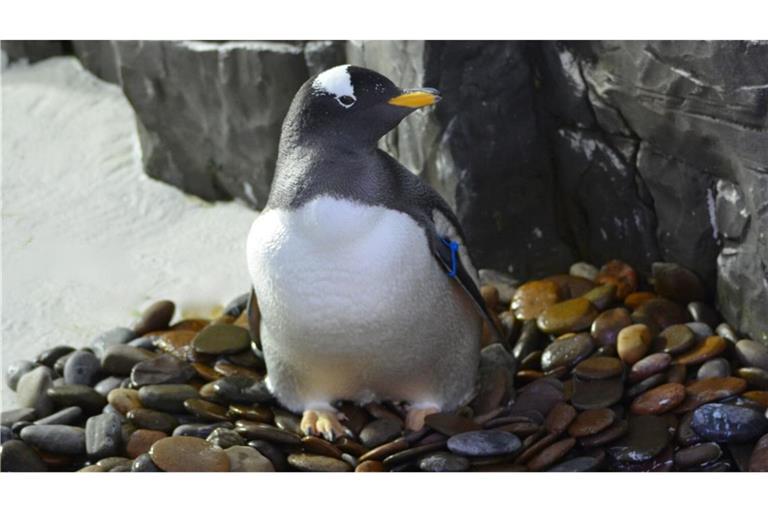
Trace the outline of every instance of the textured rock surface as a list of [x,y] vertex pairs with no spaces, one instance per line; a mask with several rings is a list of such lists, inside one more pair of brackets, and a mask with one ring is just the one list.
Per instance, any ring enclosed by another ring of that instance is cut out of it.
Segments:
[[377,69],[400,84],[439,87],[445,99],[434,109],[413,114],[382,142],[384,147],[433,184],[457,210],[478,266],[506,270],[519,279],[545,275],[579,259],[601,263],[617,256],[647,275],[654,260],[674,261],[694,270],[717,297],[725,317],[737,330],[768,343],[768,72],[767,42],[701,41],[503,42],[375,41],[283,43],[75,42],[71,46],[86,66],[102,78],[121,84],[138,115],[147,173],[207,199],[241,198],[254,207],[262,206],[269,187],[280,123],[294,91],[306,77],[343,59]]

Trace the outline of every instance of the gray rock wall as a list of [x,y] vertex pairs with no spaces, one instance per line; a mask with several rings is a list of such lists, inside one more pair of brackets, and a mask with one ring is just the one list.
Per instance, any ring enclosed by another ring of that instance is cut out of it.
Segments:
[[[621,42],[309,41],[289,43],[218,43],[74,41],[71,46],[86,67],[102,78],[121,85],[137,114],[147,173],[209,200],[239,198],[256,208],[263,206],[271,180],[282,118],[297,87],[312,74],[345,61],[375,68],[405,87],[423,85],[440,88],[444,99],[436,108],[415,113],[384,139],[381,145],[435,186],[460,215],[478,266],[506,270],[521,279],[562,272],[575,259],[601,264],[612,258],[622,258],[647,275],[654,260],[675,261],[697,272],[716,296],[727,319],[741,331],[768,343],[768,43],[723,41]],[[32,58],[64,47],[18,43],[7,51],[11,59]]]

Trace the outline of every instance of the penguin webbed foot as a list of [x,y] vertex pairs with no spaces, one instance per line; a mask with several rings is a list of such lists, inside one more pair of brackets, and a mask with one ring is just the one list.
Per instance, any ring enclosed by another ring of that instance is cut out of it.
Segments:
[[424,426],[426,417],[432,414],[439,413],[441,408],[434,404],[412,404],[408,409],[405,420],[405,429],[414,432],[420,431]]
[[341,437],[354,437],[352,433],[349,429],[342,425],[341,420],[345,419],[343,413],[330,409],[328,410],[308,409],[304,411],[300,424],[301,431],[306,435],[322,437],[331,442]]

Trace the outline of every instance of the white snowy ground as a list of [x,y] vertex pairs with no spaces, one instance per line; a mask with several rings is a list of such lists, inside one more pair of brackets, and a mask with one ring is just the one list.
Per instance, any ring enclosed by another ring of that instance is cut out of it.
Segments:
[[[239,203],[208,204],[146,176],[141,169],[141,155],[132,110],[119,87],[100,81],[85,71],[75,59],[61,56],[32,65],[13,65],[2,70],[2,284],[2,370],[15,359],[31,359],[42,350],[59,344],[83,346],[100,331],[130,323],[142,308],[153,301],[166,298],[177,302],[177,317],[207,314],[249,289],[244,250],[247,232],[256,214]],[[13,396],[2,381],[2,409],[12,406]]]

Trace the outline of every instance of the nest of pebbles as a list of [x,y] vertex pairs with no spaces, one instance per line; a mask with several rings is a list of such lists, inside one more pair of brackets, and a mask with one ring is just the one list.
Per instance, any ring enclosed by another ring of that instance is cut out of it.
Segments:
[[707,301],[706,289],[695,274],[673,263],[655,263],[650,283],[640,283],[634,269],[617,259],[598,269],[584,262],[573,265],[569,273],[532,281],[515,288],[503,276],[489,274],[481,291],[505,339],[499,342],[484,334],[477,395],[461,410],[428,416],[421,432],[403,431],[404,404],[337,404],[352,435],[332,441],[301,434],[298,417],[279,406],[264,385],[265,367],[257,337],[251,336],[249,326],[257,325],[258,317],[247,318],[247,295],[237,297],[217,319],[186,319],[170,326],[175,304],[164,300],[149,307],[131,328],[118,327],[96,337],[86,349],[59,345],[40,354],[35,361],[17,361],[6,369],[6,384],[17,393],[18,409],[2,412],[1,471],[360,471],[767,471],[768,461],[768,346],[738,336]]

